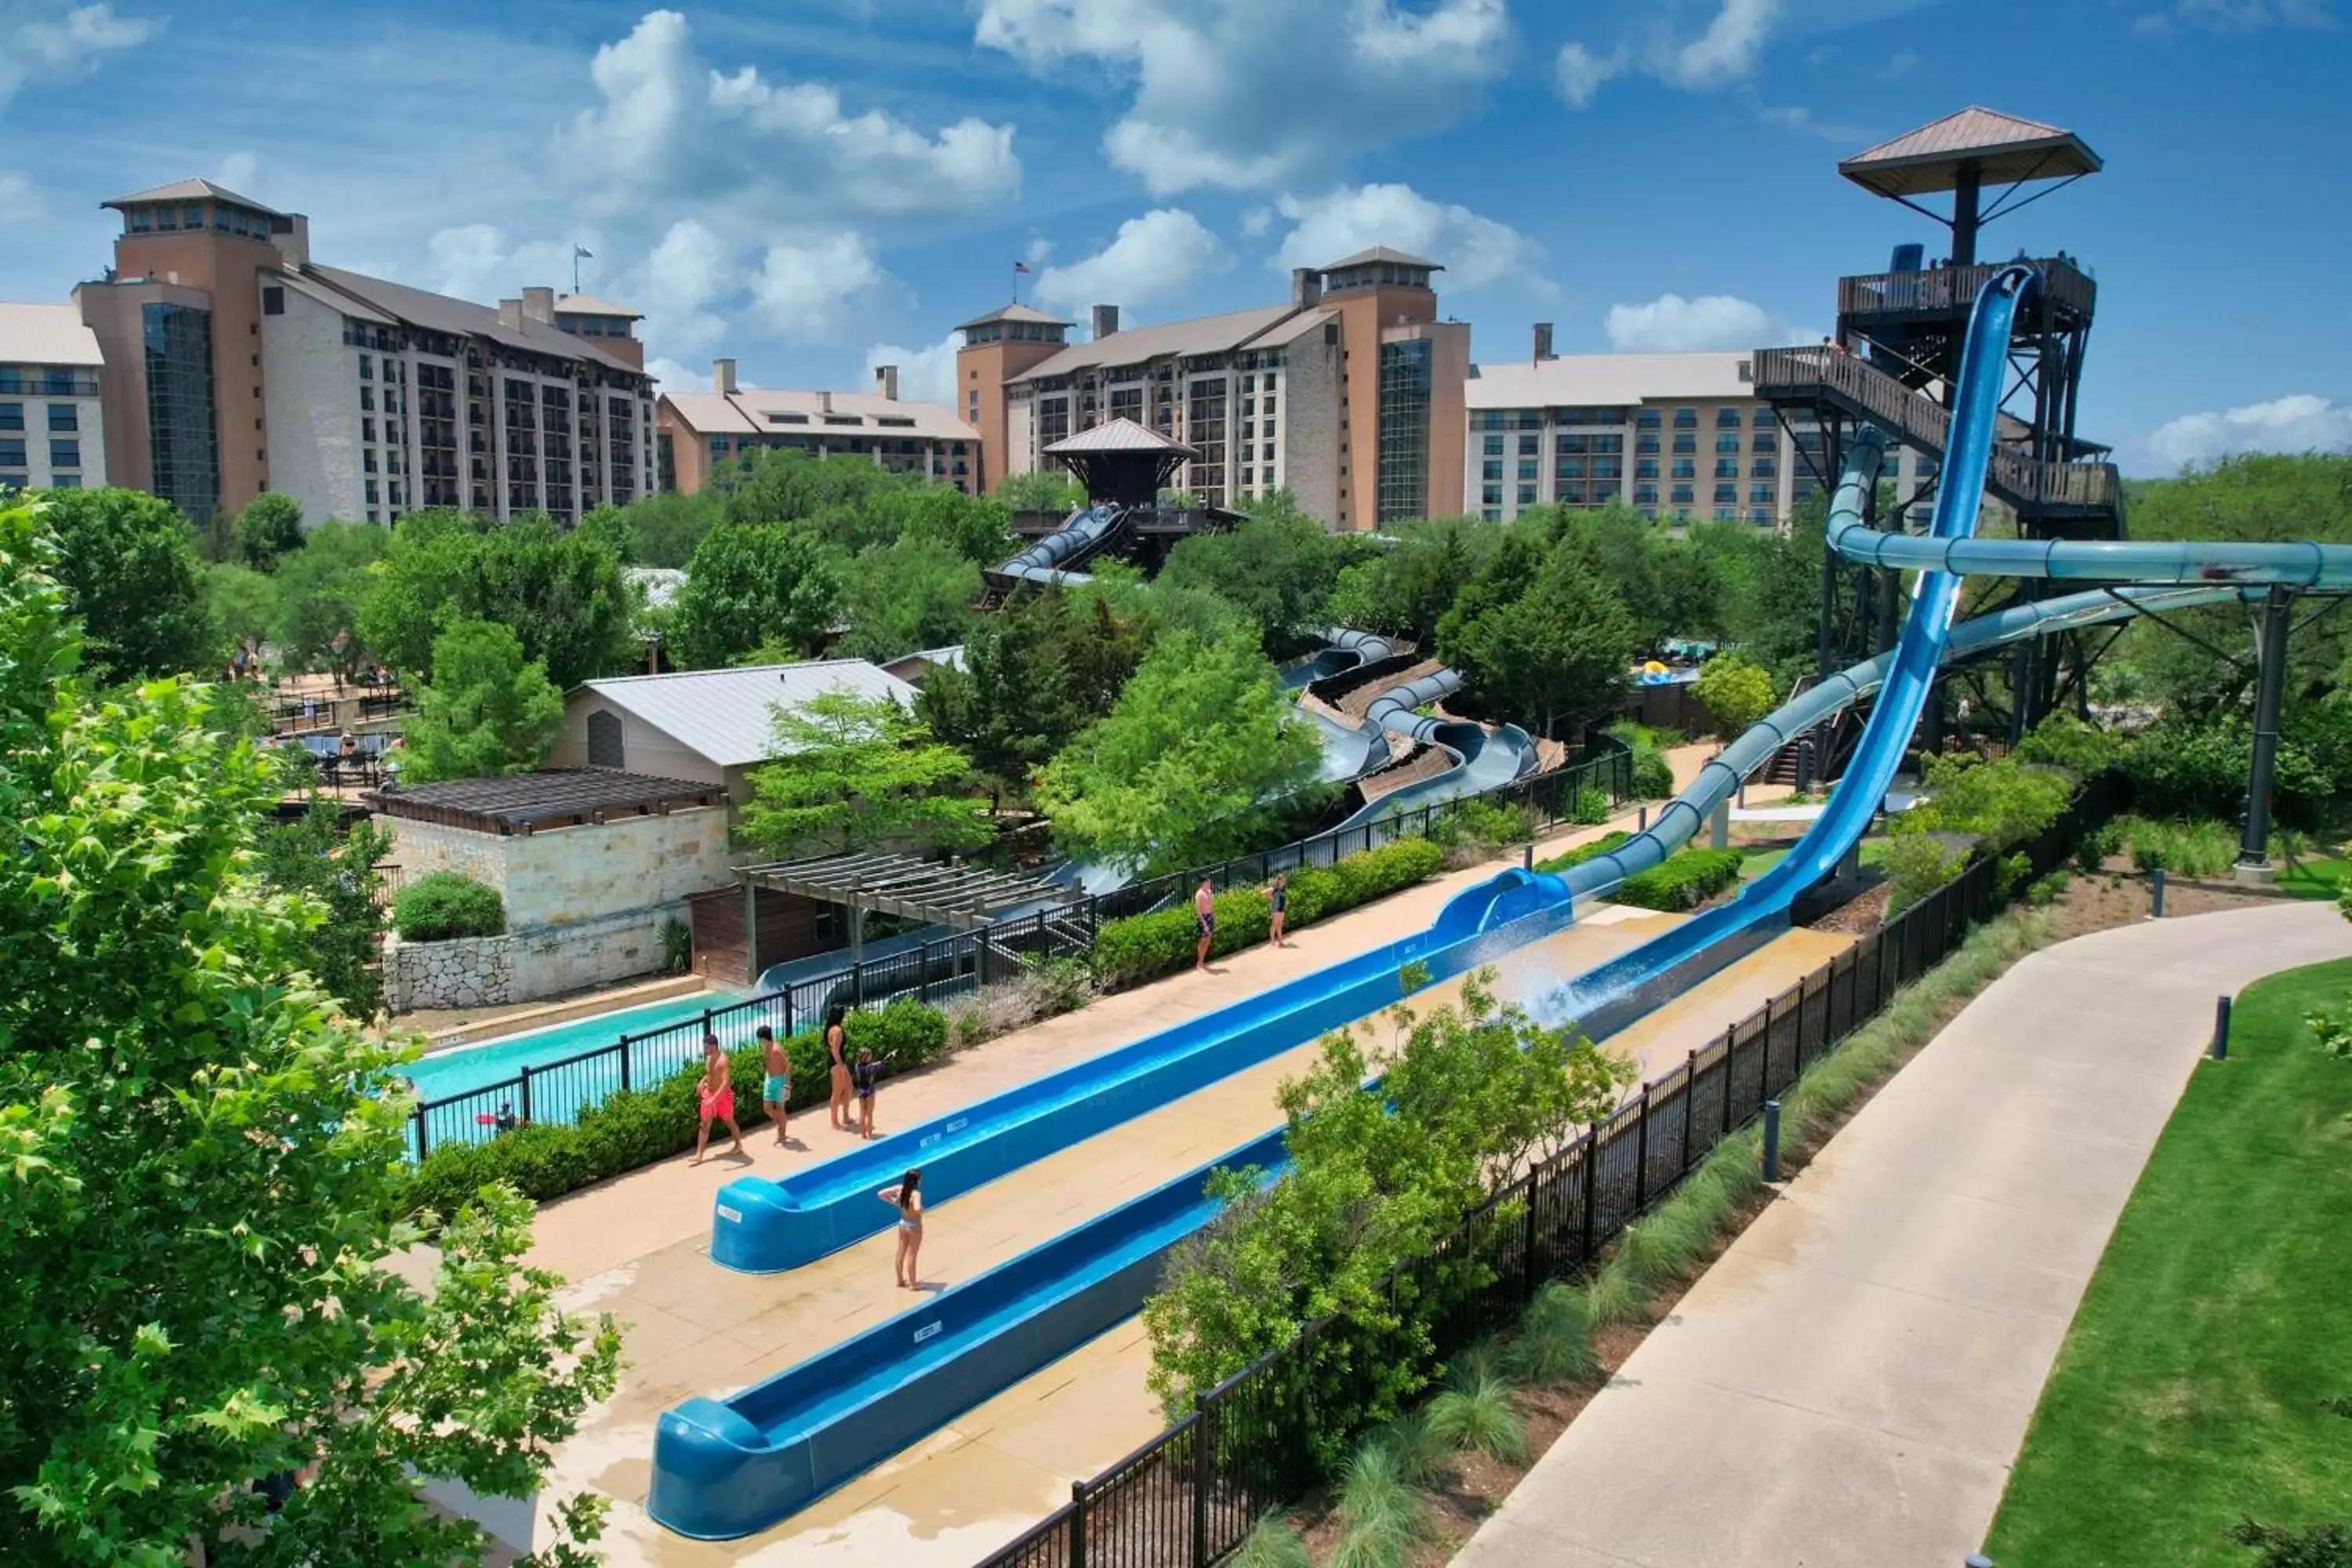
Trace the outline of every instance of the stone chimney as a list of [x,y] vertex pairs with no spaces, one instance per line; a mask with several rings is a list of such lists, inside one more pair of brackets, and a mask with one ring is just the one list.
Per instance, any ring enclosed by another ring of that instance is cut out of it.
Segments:
[[729,395],[737,392],[736,361],[731,358],[719,358],[714,360],[712,384],[714,392],[722,395]]
[[1318,305],[1321,294],[1320,274],[1314,268],[1294,268],[1291,271],[1291,303],[1295,308],[1310,308]]
[[521,330],[523,316],[522,303],[520,300],[506,299],[499,301],[498,311],[501,326],[509,331],[518,331]]
[[1091,319],[1092,338],[1098,341],[1116,334],[1118,331],[1119,310],[1118,306],[1098,304],[1092,307]]
[[285,258],[288,265],[298,268],[308,265],[310,255],[308,220],[305,215],[286,215],[272,220],[270,240]]
[[875,368],[875,389],[879,395],[887,400],[897,401],[899,395],[898,367],[892,365],[885,365]]
[[1538,322],[1533,325],[1533,359],[1538,363],[1557,358],[1554,350],[1554,328],[1552,322]]
[[524,289],[522,299],[522,314],[530,320],[552,325],[554,315],[554,290],[550,287],[532,287]]

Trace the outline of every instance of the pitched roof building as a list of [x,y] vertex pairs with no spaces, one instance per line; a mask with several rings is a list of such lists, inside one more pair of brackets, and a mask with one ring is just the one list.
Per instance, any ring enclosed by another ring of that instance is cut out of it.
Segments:
[[108,276],[76,289],[75,306],[105,351],[106,468],[115,480],[163,495],[202,527],[268,490],[293,495],[308,517],[389,522],[419,507],[449,506],[501,518],[541,509],[564,521],[646,493],[652,483],[652,397],[628,311],[581,296],[560,321],[553,289],[533,287],[493,308],[311,261],[308,222],[205,180],[183,180],[107,201],[123,221]]
[[547,764],[552,768],[598,767],[723,784],[740,796],[747,769],[782,754],[773,735],[773,709],[796,709],[820,694],[838,690],[866,698],[887,698],[912,709],[915,688],[864,659],[845,658],[598,679],[586,682],[567,694],[564,727]]
[[1124,418],[1192,449],[1171,482],[1213,507],[1236,506],[1281,488],[1331,528],[1360,528],[1456,510],[1462,387],[1470,354],[1468,324],[1439,319],[1433,280],[1438,263],[1377,247],[1320,268],[1297,268],[1286,303],[1123,330],[1116,305],[1095,306],[1087,341],[1068,343],[1069,323],[1016,304],[964,323],[957,372],[960,395],[994,452],[987,482],[1047,467],[1047,449],[1098,424]]
[[711,391],[668,391],[660,399],[656,420],[661,488],[688,493],[698,491],[714,471],[757,449],[787,447],[823,456],[862,456],[892,471],[913,473],[976,495],[982,488],[981,434],[943,405],[899,399],[897,366],[877,367],[872,393],[746,387],[739,384],[732,359],[716,361]]
[[0,303],[0,491],[44,489],[97,488],[109,482],[104,453],[104,421],[99,384],[105,360],[96,337],[71,304]]

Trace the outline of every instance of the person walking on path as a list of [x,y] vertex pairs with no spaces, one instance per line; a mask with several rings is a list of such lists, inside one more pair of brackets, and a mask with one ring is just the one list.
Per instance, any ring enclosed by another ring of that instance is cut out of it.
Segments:
[[919,1190],[920,1170],[908,1169],[898,1186],[882,1188],[877,1196],[898,1209],[897,1257],[894,1270],[895,1281],[900,1289],[916,1289],[919,1282],[918,1257],[922,1237],[923,1221]]
[[763,1104],[776,1129],[775,1143],[779,1147],[788,1147],[788,1110],[791,1089],[791,1068],[789,1056],[782,1044],[776,1039],[772,1026],[761,1025],[755,1036],[762,1052],[764,1068]]
[[1196,921],[1196,971],[1205,971],[1215,927],[1213,899],[1210,880],[1203,876],[1197,889],[1193,900]]
[[849,1119],[849,1106],[852,1091],[852,1079],[845,1056],[845,1006],[837,1003],[828,1010],[824,1037],[829,1061],[830,1087],[829,1116],[833,1128],[841,1131],[853,1131]]
[[1285,937],[1287,889],[1287,873],[1280,873],[1276,877],[1269,891],[1270,919],[1269,932],[1272,944],[1278,948],[1287,946]]
[[853,1078],[857,1104],[860,1136],[869,1141],[875,1136],[874,1116],[877,1086],[882,1073],[882,1063],[875,1059],[871,1047],[862,1047],[853,1069]]
[[715,1035],[706,1033],[703,1044],[705,1071],[698,1089],[699,1127],[693,1165],[703,1162],[713,1119],[724,1121],[733,1139],[732,1155],[744,1155],[740,1131],[734,1114],[734,1099],[731,1082],[731,1064]]

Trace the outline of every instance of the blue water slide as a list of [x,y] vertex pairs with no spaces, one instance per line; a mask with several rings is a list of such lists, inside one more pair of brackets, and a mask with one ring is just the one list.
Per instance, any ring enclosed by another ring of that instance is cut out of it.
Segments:
[[911,1166],[922,1169],[925,1196],[937,1205],[1272,1058],[1402,998],[1401,970],[1407,963],[1425,965],[1431,981],[1450,977],[1566,923],[1570,910],[1560,882],[1515,871],[1454,896],[1427,929],[855,1150],[785,1179],[745,1175],[725,1184],[715,1197],[711,1258],[740,1273],[772,1273],[795,1268],[886,1228],[892,1216],[871,1194]]
[[1340,824],[1342,829],[1423,805],[1494,788],[1536,771],[1540,763],[1535,741],[1520,727],[1506,724],[1491,731],[1475,722],[1419,715],[1418,709],[1433,704],[1461,689],[1462,677],[1451,668],[1442,668],[1383,693],[1366,710],[1365,731],[1390,730],[1443,751],[1454,758],[1454,765],[1435,776],[1401,786],[1370,802]]
[[[768,1527],[1137,1311],[1158,1283],[1169,1248],[1213,1218],[1220,1205],[1207,1189],[1214,1170],[1256,1167],[1272,1178],[1289,1164],[1284,1132],[1278,1129],[723,1400],[689,1398],[659,1417],[647,1510],[657,1522],[696,1540],[733,1539]],[[870,1194],[866,1201],[887,1215],[893,1213]]]
[[1128,508],[1100,502],[1072,513],[1059,531],[1045,536],[990,573],[992,578],[1043,584],[1066,584],[1087,581],[1087,574],[1075,569],[1108,543],[1128,515]]

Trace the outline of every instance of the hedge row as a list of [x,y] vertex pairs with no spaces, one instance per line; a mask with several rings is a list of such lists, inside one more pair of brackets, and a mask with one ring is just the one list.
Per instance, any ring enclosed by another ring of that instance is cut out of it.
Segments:
[[1738,848],[1710,849],[1686,848],[1654,868],[1626,879],[1611,896],[1620,904],[1667,911],[1692,910],[1738,881],[1745,853]]
[[[417,1166],[409,1192],[410,1206],[447,1215],[490,1182],[505,1181],[533,1200],[551,1199],[691,1149],[698,1130],[698,1061],[649,1089],[618,1091],[580,1112],[575,1125],[530,1124],[480,1144],[443,1144]],[[843,1024],[849,1058],[870,1047],[893,1076],[937,1058],[948,1048],[947,1021],[940,1010],[904,998],[878,1010],[851,1012]],[[793,1079],[790,1110],[800,1110],[831,1096],[822,1030],[795,1034],[785,1042]],[[738,1121],[747,1131],[766,1120],[761,1101],[765,1069],[761,1053],[755,1044],[730,1052]]]
[[1544,873],[1557,873],[1606,854],[1621,847],[1634,836],[1625,830],[1613,830],[1596,840],[1537,863],[1535,870]]
[[[1442,868],[1443,852],[1437,845],[1420,838],[1404,838],[1320,868],[1303,868],[1290,874],[1286,928],[1295,929],[1428,879]],[[1194,915],[1188,899],[1181,907],[1106,922],[1097,930],[1093,958],[1098,978],[1110,988],[1130,985],[1192,965],[1196,951]],[[1265,888],[1231,889],[1215,896],[1216,930],[1211,951],[1214,957],[1266,941],[1271,916]]]

